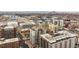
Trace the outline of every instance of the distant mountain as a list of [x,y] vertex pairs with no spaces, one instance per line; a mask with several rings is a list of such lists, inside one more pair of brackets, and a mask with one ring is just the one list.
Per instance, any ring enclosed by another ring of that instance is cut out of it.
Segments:
[[65,11],[67,12],[63,11],[0,11],[0,15],[5,14],[6,15],[10,15],[19,14],[23,15],[22,14],[28,15],[29,14],[72,14],[79,15],[79,12],[75,12]]
[[65,11],[53,11],[48,14],[70,14],[79,15],[79,12],[75,12]]
[[17,14],[48,14],[50,12],[46,11],[0,11],[0,14],[7,14],[9,15],[12,14],[10,15],[14,14],[12,15]]

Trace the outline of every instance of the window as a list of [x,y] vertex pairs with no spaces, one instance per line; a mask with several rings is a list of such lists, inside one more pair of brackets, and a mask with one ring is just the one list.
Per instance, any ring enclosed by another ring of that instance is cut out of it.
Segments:
[[65,41],[65,48],[67,48],[67,41]]
[[69,48],[71,48],[71,38],[69,41]]
[[57,21],[55,21],[54,24],[57,25]]
[[57,44],[55,44],[55,48],[57,48]]
[[60,48],[62,48],[62,43],[60,43]]

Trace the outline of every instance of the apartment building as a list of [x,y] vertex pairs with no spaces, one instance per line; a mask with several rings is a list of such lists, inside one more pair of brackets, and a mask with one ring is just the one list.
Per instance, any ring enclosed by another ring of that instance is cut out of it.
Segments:
[[18,38],[9,38],[11,39],[0,38],[0,48],[19,48],[20,46],[20,39]]
[[52,22],[53,24],[58,25],[59,29],[63,29],[64,24],[64,20],[62,19],[58,19],[57,17],[53,17]]
[[[59,34],[58,34],[54,36],[49,35],[51,34],[46,34],[40,35],[40,42],[39,40],[40,44],[40,49],[41,47],[44,48],[75,48],[75,45],[77,41],[77,36],[74,34],[70,33],[66,31],[62,32],[61,30],[59,33]],[[61,33],[62,34],[60,34],[60,33]]]
[[13,26],[5,26],[4,29],[4,38],[8,39],[11,38],[16,38],[16,28]]

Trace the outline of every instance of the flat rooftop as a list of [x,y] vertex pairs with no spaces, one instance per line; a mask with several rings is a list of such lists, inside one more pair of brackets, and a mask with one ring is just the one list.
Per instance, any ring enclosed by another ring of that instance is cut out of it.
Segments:
[[68,32],[66,31],[59,31],[58,33],[60,34],[56,36],[52,36],[49,34],[45,34],[41,35],[41,37],[50,43],[53,43],[59,41],[57,40],[62,40],[68,38],[76,37],[76,35]]

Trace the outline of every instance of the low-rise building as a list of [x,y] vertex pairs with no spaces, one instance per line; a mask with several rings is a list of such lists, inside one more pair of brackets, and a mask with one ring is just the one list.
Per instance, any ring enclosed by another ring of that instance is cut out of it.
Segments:
[[[0,38],[0,48],[19,48],[20,46],[20,42],[19,38],[9,38],[11,39]],[[3,41],[1,40],[4,39]]]
[[4,30],[1,26],[0,28],[0,38],[3,38],[4,36]]
[[11,26],[18,27],[18,22],[16,21],[8,21],[7,24],[7,26]]

